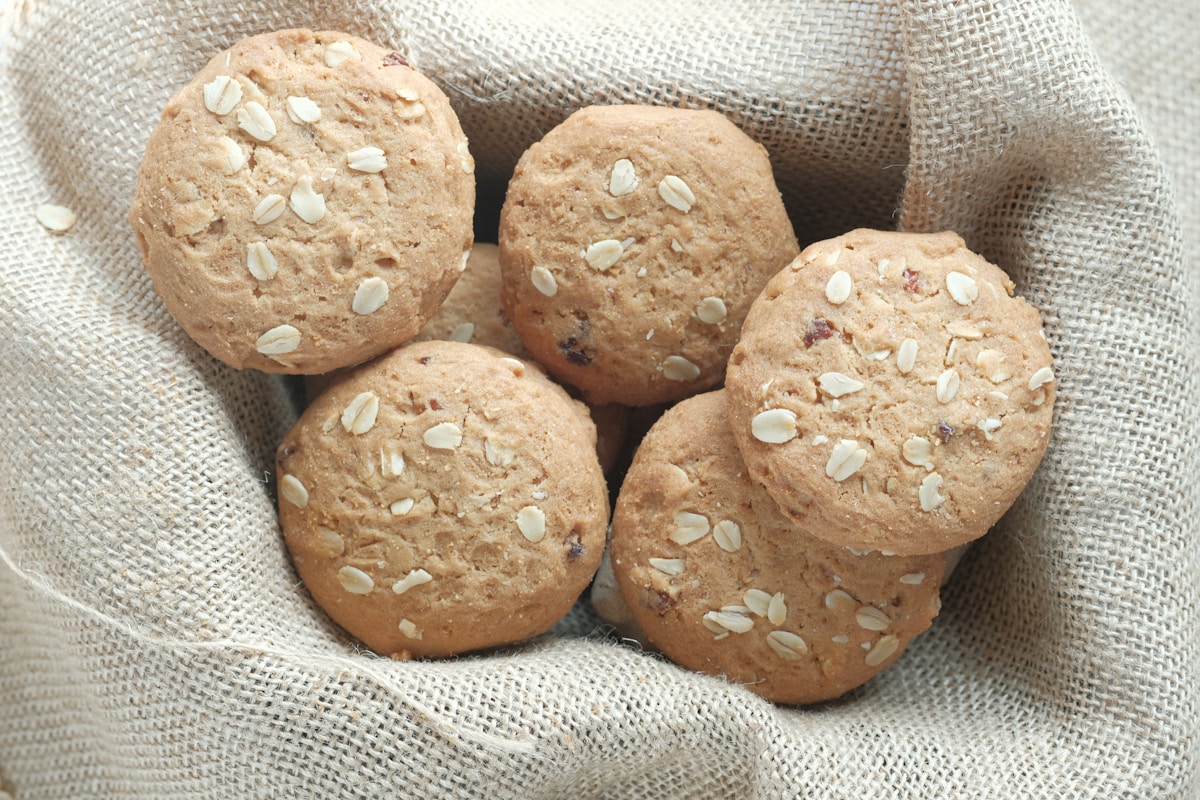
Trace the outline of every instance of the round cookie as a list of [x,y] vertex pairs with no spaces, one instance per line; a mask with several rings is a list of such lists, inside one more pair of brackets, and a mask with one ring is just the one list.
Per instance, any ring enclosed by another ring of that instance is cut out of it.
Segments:
[[1001,270],[970,251],[954,233],[920,234],[858,230],[811,246],[769,283],[752,307],[728,366],[727,385],[732,429],[751,474],[764,485],[792,521],[837,544],[909,555],[945,551],[983,535],[1013,503],[1039,464],[1048,442],[1055,394],[1051,355],[1037,310],[1013,294],[1013,284]]
[[157,293],[184,330],[211,354],[234,367],[286,373],[320,373],[363,361],[409,340],[433,314],[458,277],[473,237],[474,167],[463,132],[445,94],[395,52],[343,33],[288,30],[249,37],[214,58],[170,100],[148,141],[129,218]]
[[504,308],[529,352],[552,374],[579,389],[590,402],[637,406],[671,402],[719,384],[748,306],[765,282],[799,252],[765,149],[718,112],[628,105],[587,107],[576,112],[523,154],[509,184],[499,226]]
[[582,408],[535,366],[483,346],[443,341],[411,344],[362,366],[335,382],[309,406],[276,450],[280,521],[295,568],[313,596],[333,620],[377,653],[397,657],[437,657],[515,642],[545,631],[568,611],[595,574],[603,554],[608,516],[607,488],[595,455],[594,430]]
[[609,541],[615,579],[635,622],[664,654],[684,667],[728,678],[777,703],[811,703],[836,697],[862,684],[894,662],[916,635],[928,628],[939,609],[939,586],[945,563],[942,555],[906,557],[856,553],[808,534],[784,517],[766,491],[749,477],[728,426],[724,390],[691,397],[667,411],[642,442],[617,500]]

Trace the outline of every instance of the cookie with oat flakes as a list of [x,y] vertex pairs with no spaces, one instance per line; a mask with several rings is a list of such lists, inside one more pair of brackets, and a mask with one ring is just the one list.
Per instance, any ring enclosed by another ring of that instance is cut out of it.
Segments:
[[464,134],[444,92],[393,51],[344,33],[286,30],[249,37],[215,57],[169,101],[147,144],[130,215],[147,269],[169,312],[190,336],[213,355],[232,366],[273,372],[314,374],[361,362],[407,341],[431,317],[456,280],[473,238],[474,168]]
[[862,684],[895,662],[915,636],[928,628],[939,609],[939,590],[946,559],[942,554],[903,557],[856,553],[809,534],[784,517],[769,494],[749,476],[729,427],[726,392],[716,391],[686,399],[667,411],[642,441],[622,487],[614,511],[610,545],[613,574],[634,623],[666,656],[689,669],[722,676],[778,703],[811,703],[836,697]]
[[748,306],[767,280],[800,251],[778,191],[766,150],[716,111],[625,105],[587,107],[576,112],[523,154],[509,184],[499,228],[500,259],[504,278],[503,306],[529,352],[555,377],[578,388],[591,402],[643,406],[674,401],[719,384]]
[[1014,294],[1014,285],[1003,271],[972,252],[955,233],[923,234],[859,230],[807,247],[798,259],[772,279],[752,307],[728,367],[727,385],[732,430],[753,478],[763,484],[791,520],[838,545],[910,555],[945,551],[983,535],[1013,503],[1040,463],[1049,441],[1056,385],[1051,356],[1038,310]]
[[377,653],[399,657],[438,657],[516,642],[545,631],[564,615],[587,587],[602,559],[609,511],[606,484],[595,454],[595,431],[583,407],[533,365],[484,346],[443,341],[409,344],[346,374],[318,396],[279,445],[276,459],[281,527],[296,570],[315,599],[337,623]]

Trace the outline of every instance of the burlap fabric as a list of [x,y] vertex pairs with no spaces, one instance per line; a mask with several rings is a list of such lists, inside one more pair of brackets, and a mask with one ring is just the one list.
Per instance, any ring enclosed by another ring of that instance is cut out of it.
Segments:
[[[1200,546],[1197,539],[1197,286],[1200,36],[1195,4],[963,0],[891,3],[481,2],[197,2],[9,0],[0,85],[0,759],[4,786],[20,799],[89,797],[884,798],[952,797],[1157,798],[1197,796],[1200,739]],[[287,380],[225,369],[187,340],[153,294],[125,219],[141,150],[164,101],[214,53],[249,33],[295,25],[346,30],[402,50],[451,94],[480,166],[480,238],[490,235],[505,179],[521,151],[580,104],[628,101],[717,107],[769,148],[802,243],[860,225],[958,230],[1043,310],[1060,382],[1056,432],[1043,467],[1015,509],[970,552],[946,593],[944,613],[894,669],[840,701],[805,709],[780,708],[617,643],[582,604],[550,636],[502,653],[438,663],[393,663],[356,650],[298,587],[274,521],[272,449],[297,412]],[[33,208],[48,201],[76,209],[80,221],[57,237],[36,223]]]

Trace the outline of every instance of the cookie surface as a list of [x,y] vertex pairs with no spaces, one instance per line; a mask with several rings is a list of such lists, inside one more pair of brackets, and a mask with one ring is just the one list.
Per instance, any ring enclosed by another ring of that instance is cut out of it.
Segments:
[[608,515],[607,489],[594,453],[595,433],[582,407],[536,368],[490,348],[454,342],[424,342],[405,346],[338,379],[308,407],[277,449],[280,521],[295,567],[314,598],[335,621],[377,653],[399,657],[442,656],[519,641],[547,629],[570,609],[595,574],[603,553]]
[[782,703],[811,703],[836,697],[863,683],[895,661],[915,635],[927,629],[937,612],[943,556],[889,557],[876,553],[856,554],[799,530],[781,514],[772,498],[748,475],[728,426],[725,391],[715,391],[684,400],[666,412],[643,441],[623,485],[614,511],[610,548],[614,575],[634,620],[652,642],[677,664],[741,683],[763,697]]
[[147,269],[168,310],[193,339],[219,359],[235,367],[287,373],[318,373],[361,362],[409,340],[431,316],[455,281],[471,244],[475,178],[466,139],[443,91],[407,65],[401,55],[347,34],[289,30],[249,37],[213,59],[168,104],[148,142],[130,215]]
[[717,112],[628,105],[587,107],[575,113],[522,155],[511,181],[501,216],[499,242],[504,281],[504,307],[527,348],[550,373],[581,390],[590,402],[640,406],[673,401],[718,384],[748,306],[764,283],[799,252],[764,149]]
[[1013,285],[1003,271],[968,250],[954,233],[912,234],[859,230],[812,246],[770,282],[752,308],[729,364],[727,382],[732,430],[753,477],[762,483],[793,521],[839,545],[907,554],[942,552],[983,535],[1013,503],[1040,462],[1048,442],[1055,394],[1051,355],[1037,310],[1013,294]]

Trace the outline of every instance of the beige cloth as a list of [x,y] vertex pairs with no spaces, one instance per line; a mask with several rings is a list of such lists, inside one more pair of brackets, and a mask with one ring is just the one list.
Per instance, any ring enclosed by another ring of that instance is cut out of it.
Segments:
[[[354,2],[340,3],[9,0],[0,85],[0,532],[0,781],[19,798],[341,797],[636,798],[1196,797],[1200,792],[1200,550],[1197,527],[1198,311],[1200,31],[1194,3],[1008,0],[848,3],[660,2]],[[895,668],[842,700],[810,709],[780,708],[612,641],[582,604],[549,636],[506,653],[434,663],[392,663],[355,650],[298,588],[276,526],[271,489],[272,449],[297,412],[286,380],[225,369],[187,340],[153,294],[125,219],[141,150],[163,103],[209,57],[245,34],[296,25],[349,31],[402,50],[452,95],[480,166],[481,236],[487,237],[508,172],[524,148],[580,104],[625,101],[715,106],[768,146],[803,243],[859,225],[957,229],[1043,310],[1060,382],[1056,432],[1042,469],[1010,515],[968,554],[945,595],[944,613]],[[72,207],[80,220],[66,235],[51,235],[34,220],[34,207],[47,201]]]

